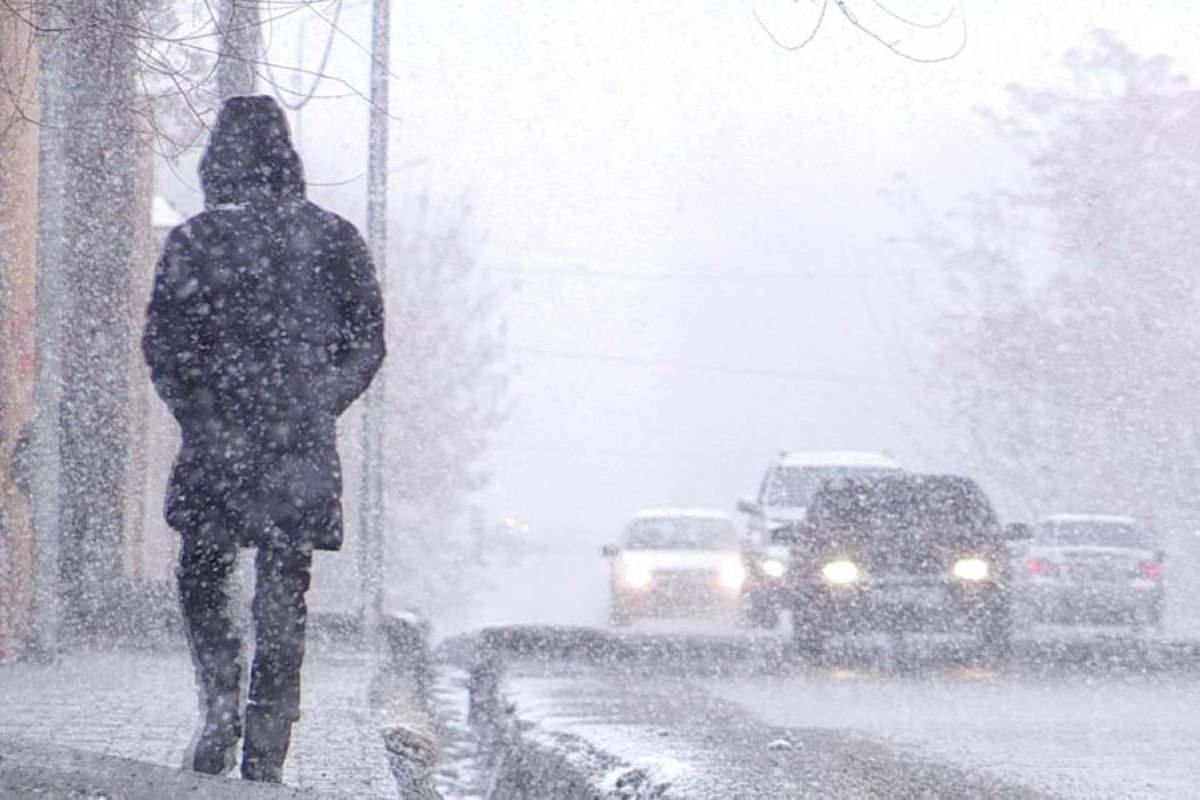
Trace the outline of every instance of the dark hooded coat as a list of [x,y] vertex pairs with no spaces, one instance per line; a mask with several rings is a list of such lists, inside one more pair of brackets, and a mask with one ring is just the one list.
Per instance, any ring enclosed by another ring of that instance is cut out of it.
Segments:
[[165,512],[168,523],[183,535],[236,536],[242,546],[291,545],[336,550],[342,545],[341,474],[336,445],[335,420],[369,385],[385,354],[382,299],[368,250],[353,224],[307,201],[300,159],[291,145],[286,119],[269,97],[235,97],[223,105],[200,167],[207,209],[169,233],[157,269],[142,343],[154,386],[182,428],[182,447],[170,476]]

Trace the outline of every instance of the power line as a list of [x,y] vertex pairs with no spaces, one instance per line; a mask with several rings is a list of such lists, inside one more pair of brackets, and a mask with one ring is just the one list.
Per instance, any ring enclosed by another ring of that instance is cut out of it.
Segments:
[[727,462],[732,459],[755,458],[765,461],[769,459],[770,450],[721,450],[699,451],[643,451],[567,445],[521,444],[497,444],[494,449],[499,452],[532,455],[558,456],[570,458],[591,458],[645,462],[664,462],[669,464]]
[[831,280],[853,280],[879,278],[896,278],[922,274],[946,274],[946,268],[926,267],[896,268],[879,270],[773,271],[751,272],[730,271],[716,272],[648,272],[583,268],[493,267],[490,271],[496,274],[507,274],[570,279],[645,282],[740,283],[783,282],[801,282]]
[[895,385],[894,381],[885,380],[870,376],[843,375],[768,368],[741,367],[613,354],[528,347],[513,347],[509,350],[514,354],[571,361],[608,363],[656,369],[666,372],[680,370],[755,377],[773,378],[802,381],[888,386]]

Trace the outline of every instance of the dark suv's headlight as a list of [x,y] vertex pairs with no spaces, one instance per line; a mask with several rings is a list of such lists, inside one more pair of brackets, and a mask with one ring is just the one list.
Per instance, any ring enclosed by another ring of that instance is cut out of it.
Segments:
[[953,576],[960,580],[970,582],[978,582],[986,580],[990,577],[990,566],[987,560],[977,557],[966,557],[957,559],[953,564],[951,571]]

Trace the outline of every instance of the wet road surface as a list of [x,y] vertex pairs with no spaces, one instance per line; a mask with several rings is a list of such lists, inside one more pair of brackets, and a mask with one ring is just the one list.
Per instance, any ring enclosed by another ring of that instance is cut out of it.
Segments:
[[1200,673],[1188,659],[1162,659],[1160,643],[1132,638],[1094,638],[1070,642],[1026,642],[1013,663],[986,666],[936,642],[897,648],[875,642],[850,642],[823,664],[799,665],[780,636],[652,625],[617,634],[622,647],[599,658],[572,659],[559,652],[544,660],[526,655],[509,663],[504,683],[520,717],[549,732],[578,737],[630,764],[663,765],[673,774],[671,796],[695,798],[928,797],[1192,798],[1200,795],[1200,702]]

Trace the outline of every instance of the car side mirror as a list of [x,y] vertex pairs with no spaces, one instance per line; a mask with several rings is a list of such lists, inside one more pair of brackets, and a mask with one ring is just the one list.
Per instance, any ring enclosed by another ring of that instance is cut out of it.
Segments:
[[762,511],[761,506],[753,500],[746,498],[738,499],[737,506],[738,511],[753,516],[761,515]]
[[607,544],[602,547],[602,556],[608,558],[616,557],[620,553],[620,548],[614,544]]
[[1033,538],[1033,529],[1031,525],[1027,523],[1010,523],[1004,527],[1005,538],[1011,541],[1027,541]]

